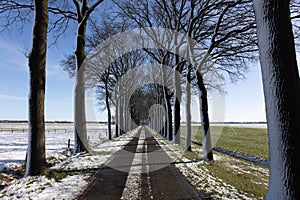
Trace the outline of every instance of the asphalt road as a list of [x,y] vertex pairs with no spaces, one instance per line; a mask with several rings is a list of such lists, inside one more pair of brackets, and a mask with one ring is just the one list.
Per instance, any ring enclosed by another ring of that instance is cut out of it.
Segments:
[[84,200],[106,200],[129,199],[131,200],[138,199],[144,200],[149,199],[168,199],[172,200],[193,199],[203,199],[201,194],[198,193],[189,183],[179,170],[172,164],[172,160],[160,146],[147,127],[142,127],[137,133],[134,138],[125,145],[123,149],[117,152],[106,166],[98,170],[93,181],[78,199]]

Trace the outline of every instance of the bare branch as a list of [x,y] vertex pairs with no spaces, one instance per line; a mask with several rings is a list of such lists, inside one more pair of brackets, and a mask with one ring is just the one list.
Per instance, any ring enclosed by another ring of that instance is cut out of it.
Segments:
[[[81,13],[80,2],[79,4],[78,0],[73,0],[74,6],[75,4],[77,14],[75,15],[79,15]],[[77,17],[78,19],[78,16]]]

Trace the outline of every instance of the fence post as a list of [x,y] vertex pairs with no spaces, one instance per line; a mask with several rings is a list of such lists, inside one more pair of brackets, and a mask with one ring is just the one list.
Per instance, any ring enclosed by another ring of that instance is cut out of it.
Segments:
[[70,139],[68,139],[68,150],[70,150]]

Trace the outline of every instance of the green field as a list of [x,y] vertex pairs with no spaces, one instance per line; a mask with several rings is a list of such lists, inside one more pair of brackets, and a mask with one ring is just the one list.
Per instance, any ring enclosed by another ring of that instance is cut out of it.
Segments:
[[[208,171],[212,175],[233,186],[242,193],[245,192],[253,199],[263,199],[267,191],[268,187],[269,169],[266,167],[258,165],[226,155],[216,152],[213,154],[219,158],[211,163],[203,165],[199,165],[199,167]],[[269,158],[268,149],[268,138],[267,129],[259,128],[234,127],[230,126],[222,127],[218,126],[211,126],[212,140],[215,145],[229,150],[236,151],[247,154],[251,154],[259,157],[267,159]],[[201,148],[197,145],[192,144],[192,152],[186,152],[185,156],[191,160],[196,159],[202,158]],[[201,126],[192,126],[192,139],[202,141],[202,133]],[[181,127],[181,136],[185,136],[186,132],[186,128],[183,124]]]
[[[255,155],[255,156],[267,159],[269,158],[268,143],[268,138],[267,129],[259,128],[253,128],[237,127],[227,126],[223,127],[217,126],[212,126],[211,129],[212,136],[212,140],[215,146],[221,147],[229,150],[241,152],[242,153]],[[201,141],[202,139],[202,131],[200,126],[192,126],[192,138]],[[181,125],[181,135],[184,136],[186,131],[186,127]]]

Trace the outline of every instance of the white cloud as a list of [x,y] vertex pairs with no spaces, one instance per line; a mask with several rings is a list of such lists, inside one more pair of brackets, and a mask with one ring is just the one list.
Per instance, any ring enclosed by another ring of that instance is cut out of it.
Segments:
[[59,64],[50,64],[48,65],[47,65],[46,69],[46,73],[47,77],[55,77],[64,78],[68,78],[66,73],[63,70]]
[[22,47],[18,44],[12,41],[0,39],[0,60],[1,58],[0,68],[9,68],[11,67],[20,68],[24,70],[27,70],[27,59],[23,53],[22,52]]
[[0,94],[0,99],[14,100],[27,101],[28,99],[29,98],[16,96],[8,95]]

